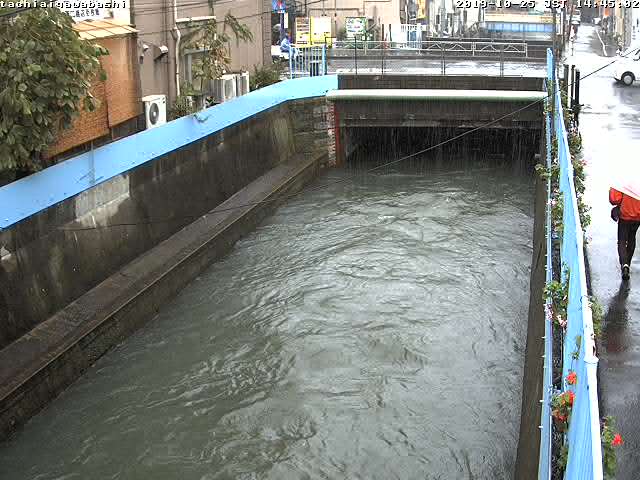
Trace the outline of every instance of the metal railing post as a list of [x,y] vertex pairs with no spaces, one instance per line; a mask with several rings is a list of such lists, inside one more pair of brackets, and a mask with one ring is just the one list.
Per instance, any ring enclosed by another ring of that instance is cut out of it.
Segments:
[[504,45],[501,45],[500,48],[500,76],[503,77],[504,75]]
[[575,69],[574,88],[574,96],[572,110],[573,108],[576,125],[579,126],[580,101],[580,81],[581,75],[579,69]]
[[381,70],[381,74],[384,75],[385,67],[385,58],[386,44],[383,43],[382,47],[382,59]]
[[328,73],[328,66],[327,53],[327,49],[326,38],[325,40],[325,44],[323,47],[323,53],[322,51],[323,59],[323,75],[327,75]]
[[294,48],[290,46],[289,51],[289,62],[290,78],[292,79],[294,78],[294,74],[293,65],[294,67],[293,60],[293,56]]
[[441,48],[441,75],[446,75],[446,70],[444,45],[442,43]]
[[354,58],[355,68],[355,72],[356,76],[358,74],[357,55],[357,35],[354,35]]

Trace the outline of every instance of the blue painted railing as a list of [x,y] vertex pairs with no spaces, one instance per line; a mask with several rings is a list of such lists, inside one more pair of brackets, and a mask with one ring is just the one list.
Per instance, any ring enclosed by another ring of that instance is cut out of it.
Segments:
[[[584,234],[580,221],[568,138],[563,119],[563,109],[559,86],[552,67],[552,59],[550,51],[548,57],[548,76],[556,85],[554,103],[555,108],[554,131],[560,170],[559,185],[564,204],[563,211],[563,227],[560,253],[563,279],[569,278],[567,324],[564,338],[562,363],[563,379],[562,389],[574,391],[575,397],[565,442],[569,445],[568,459],[565,475],[565,480],[601,480],[603,476],[602,451],[600,433],[600,421],[596,377],[598,360],[596,356],[593,325],[586,282],[586,272],[584,258]],[[550,372],[545,369],[541,447],[539,479],[549,479],[549,466],[550,422],[549,416],[551,383]],[[545,335],[545,366],[551,366],[552,354],[550,343],[551,335]],[[578,381],[575,385],[567,385],[566,378],[570,371],[576,372]],[[551,200],[549,195],[547,209],[547,246],[550,247],[549,213]],[[551,319],[547,318],[546,327],[550,331]],[[547,280],[550,273],[548,257]],[[546,146],[549,155],[551,142]]]
[[[553,337],[551,303],[551,299],[547,297],[545,308],[545,326],[544,343],[545,351],[543,373],[543,393],[541,419],[541,432],[538,476],[538,480],[550,480],[551,474],[552,432],[551,409],[551,400],[553,392],[553,367],[552,363],[553,353]],[[547,201],[545,226],[546,246],[546,283],[549,284],[553,279],[552,244],[551,209],[551,180],[550,177],[547,181]],[[545,116],[546,128],[546,165],[550,170],[552,152],[551,143],[552,139],[551,132],[551,114],[547,112]],[[547,104],[551,101],[548,97]],[[549,64],[549,69],[553,68]]]
[[258,90],[224,103],[125,138],[72,158],[0,188],[0,230],[5,229],[28,217],[136,167],[179,148],[208,136],[288,101],[325,96],[327,91],[337,89],[337,76],[321,76],[317,77],[287,80]]
[[292,45],[289,57],[289,72],[290,78],[309,77],[327,75],[328,71],[327,58],[327,45]]

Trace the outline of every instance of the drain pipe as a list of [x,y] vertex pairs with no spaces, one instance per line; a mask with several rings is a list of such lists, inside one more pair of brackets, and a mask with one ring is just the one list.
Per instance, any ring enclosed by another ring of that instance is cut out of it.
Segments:
[[181,34],[180,30],[178,26],[178,21],[177,0],[173,0],[174,26],[175,38],[175,71],[176,93],[176,98],[180,96],[180,66],[179,51],[181,38]]

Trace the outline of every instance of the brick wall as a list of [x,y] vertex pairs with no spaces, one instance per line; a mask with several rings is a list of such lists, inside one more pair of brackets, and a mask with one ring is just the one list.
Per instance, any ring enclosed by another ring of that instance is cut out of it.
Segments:
[[103,39],[100,43],[109,50],[110,55],[104,58],[102,64],[107,75],[106,88],[106,97],[109,127],[112,127],[139,115],[142,109],[139,82],[137,51],[136,39],[133,35],[128,37]]
[[138,116],[142,111],[137,55],[137,40],[135,35],[129,35],[124,37],[102,39],[97,42],[108,49],[110,54],[101,58],[101,64],[107,75],[106,82],[94,81],[91,91],[95,98],[99,100],[100,105],[96,111],[92,112],[82,111],[71,127],[59,133],[57,142],[47,150],[45,156],[48,160],[66,151],[110,134],[113,127]]
[[64,130],[59,133],[57,142],[47,149],[45,156],[48,159],[70,149],[99,137],[109,134],[107,106],[105,91],[105,82],[95,81],[91,89],[92,94],[100,103],[99,107],[93,112],[89,112],[83,110],[69,129]]

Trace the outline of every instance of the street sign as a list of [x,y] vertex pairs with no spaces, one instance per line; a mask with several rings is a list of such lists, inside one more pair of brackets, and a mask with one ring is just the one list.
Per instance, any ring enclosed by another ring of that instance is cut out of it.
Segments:
[[55,5],[61,10],[69,15],[75,22],[79,22],[89,20],[105,19],[109,14],[108,9],[95,7],[98,3],[93,4],[90,2],[77,2],[79,6],[81,4],[91,5],[91,8],[69,8],[73,6],[73,2],[68,2],[58,1]]
[[272,0],[272,11],[275,12],[280,13],[284,13],[286,9],[286,4],[285,0]]
[[296,17],[296,44],[308,44],[311,42],[310,33],[310,21],[308,17]]
[[417,11],[417,18],[420,19],[426,19],[427,17],[427,0],[418,0],[417,5],[418,6]]
[[346,37],[349,39],[353,39],[356,35],[360,37],[366,34],[367,28],[367,21],[366,17],[347,17],[345,25],[346,33]]

